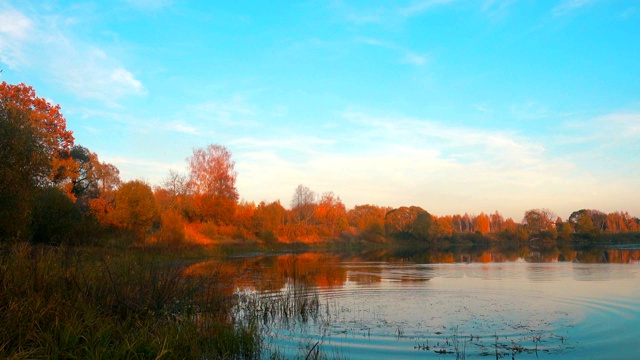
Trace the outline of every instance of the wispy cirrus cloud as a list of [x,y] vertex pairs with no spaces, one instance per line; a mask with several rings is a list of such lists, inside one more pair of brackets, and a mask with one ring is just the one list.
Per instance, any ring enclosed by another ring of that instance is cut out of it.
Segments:
[[373,24],[387,26],[392,25],[396,25],[405,21],[409,18],[420,15],[434,8],[444,5],[460,1],[461,0],[420,0],[402,4],[379,4],[375,6],[356,6],[342,1],[333,3],[330,7],[340,15],[345,20],[351,23],[359,25],[366,25]]
[[252,107],[242,95],[236,95],[227,100],[221,100],[217,99],[204,102],[189,106],[187,109],[192,115],[198,119],[230,126],[251,126],[255,124],[253,117],[255,112]]
[[11,68],[15,68],[28,62],[24,52],[24,43],[33,36],[34,29],[34,25],[32,20],[18,11],[8,7],[0,8],[0,60]]
[[172,5],[173,1],[171,0],[121,0],[129,6],[141,10],[156,10],[164,8]]
[[408,49],[390,42],[376,39],[370,38],[361,37],[356,39],[355,42],[366,44],[371,46],[383,48],[391,50],[399,54],[398,62],[415,66],[421,67],[428,64],[430,59],[428,54],[421,54]]
[[81,98],[98,100],[109,105],[117,105],[117,100],[125,96],[146,94],[146,89],[140,80],[122,64],[121,60],[113,56],[114,51],[109,51],[97,45],[81,40],[75,36],[77,21],[72,17],[63,17],[59,15],[50,15],[45,12],[26,12],[7,5],[0,7],[0,61],[17,70],[27,70],[35,72],[43,77],[53,79],[68,91]]
[[599,0],[563,0],[555,7],[551,11],[553,16],[556,17],[566,15],[576,10],[595,4]]
[[421,0],[423,1],[418,1],[408,6],[399,9],[398,11],[402,16],[409,17],[416,16],[421,14],[433,8],[441,5],[445,5],[456,1],[458,0]]

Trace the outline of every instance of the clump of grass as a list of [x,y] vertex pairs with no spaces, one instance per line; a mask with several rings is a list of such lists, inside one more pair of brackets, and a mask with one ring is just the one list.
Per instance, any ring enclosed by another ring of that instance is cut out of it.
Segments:
[[123,252],[112,254],[64,247],[48,248],[23,244],[0,249],[0,314],[0,358],[111,358],[134,359],[189,358],[259,358],[261,339],[255,322],[248,321],[238,326],[231,313],[235,299],[220,294],[213,278],[183,276],[182,266],[168,262],[158,262],[154,256],[141,251]]
[[256,297],[252,298],[251,304],[248,304],[244,307],[254,312],[253,318],[262,319],[263,325],[271,326],[277,324],[283,324],[287,326],[293,326],[298,323],[303,324],[307,323],[310,319],[317,320],[320,314],[320,302],[318,292],[308,291],[304,285],[294,285],[293,287],[279,293],[268,296]]

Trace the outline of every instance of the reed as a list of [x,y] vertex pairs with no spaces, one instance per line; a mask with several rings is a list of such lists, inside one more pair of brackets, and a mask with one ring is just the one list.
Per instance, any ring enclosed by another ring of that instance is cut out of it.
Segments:
[[89,359],[108,358],[131,359],[192,358],[226,359],[231,358],[259,358],[261,341],[256,322],[235,323],[231,313],[234,303],[234,298],[220,295],[211,279],[183,276],[181,265],[158,261],[154,255],[138,251],[112,253],[62,247],[48,248],[21,244],[0,250],[0,325],[0,358],[82,358]]

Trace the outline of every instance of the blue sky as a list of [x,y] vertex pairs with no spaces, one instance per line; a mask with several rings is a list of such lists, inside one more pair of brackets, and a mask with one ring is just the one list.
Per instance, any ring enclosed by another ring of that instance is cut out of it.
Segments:
[[623,210],[640,217],[640,4],[636,1],[559,0],[553,1],[503,0],[319,1],[182,1],[176,0],[68,1],[0,1],[0,81],[33,85],[39,95],[60,104],[78,143],[97,153],[101,159],[117,165],[124,180],[140,178],[158,185],[171,169],[184,171],[192,148],[214,143],[226,146],[233,154],[238,174],[237,185],[241,198],[253,202],[278,200],[287,206],[296,186],[301,183],[318,193],[334,191],[348,207],[368,203],[387,206],[418,205],[437,215],[499,211],[519,222],[527,208],[549,208],[563,218],[578,209],[593,208],[608,212]]

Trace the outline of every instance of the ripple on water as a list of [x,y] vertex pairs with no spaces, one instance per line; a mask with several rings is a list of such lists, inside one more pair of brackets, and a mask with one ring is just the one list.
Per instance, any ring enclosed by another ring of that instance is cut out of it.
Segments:
[[616,268],[594,269],[588,264],[541,264],[519,263],[495,264],[451,264],[425,265],[370,263],[349,263],[341,265],[348,269],[346,283],[342,286],[311,288],[319,296],[319,315],[303,326],[291,327],[272,326],[267,330],[274,344],[283,349],[300,349],[301,344],[320,344],[329,355],[336,351],[354,359],[386,356],[392,358],[418,358],[443,356],[440,352],[454,352],[464,347],[466,355],[505,356],[524,358],[561,356],[565,358],[611,358],[613,348],[618,358],[640,358],[637,346],[629,346],[639,339],[640,313],[637,268],[618,268],[623,274],[602,276],[602,272],[615,272]]

